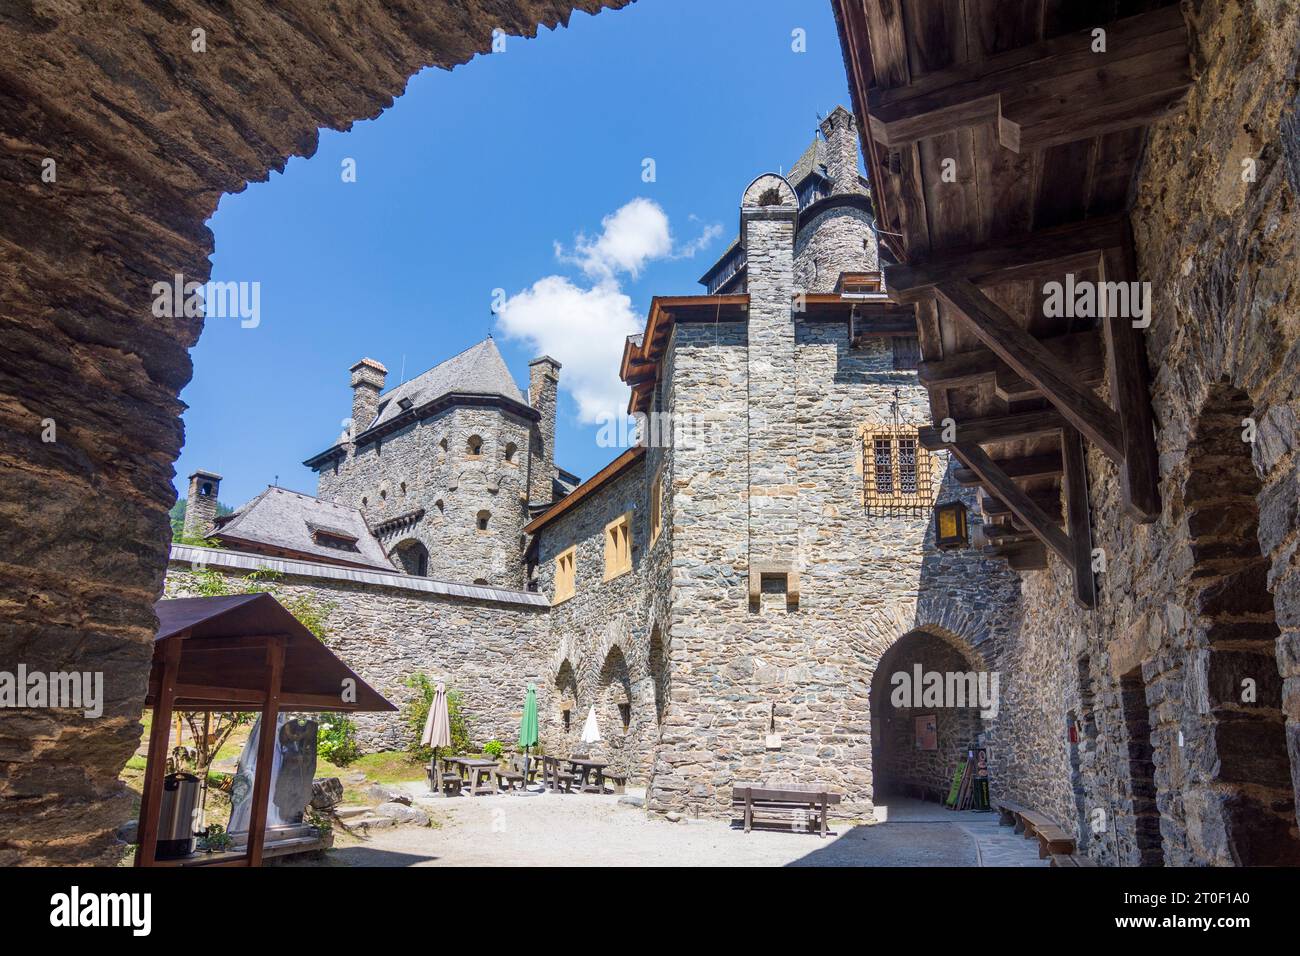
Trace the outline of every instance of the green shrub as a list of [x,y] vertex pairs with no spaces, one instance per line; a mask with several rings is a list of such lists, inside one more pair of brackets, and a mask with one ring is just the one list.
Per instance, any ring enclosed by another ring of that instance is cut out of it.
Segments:
[[318,727],[317,750],[318,756],[338,767],[346,767],[362,755],[355,738],[356,728],[354,722],[344,714],[332,713],[325,713],[320,716]]
[[499,759],[504,751],[504,745],[498,740],[494,739],[487,742],[482,749],[485,756],[495,759]]
[[[407,751],[423,762],[432,757],[432,748],[423,746],[420,742],[436,687],[426,674],[418,672],[409,676],[406,681],[407,686],[413,688],[417,693],[402,707],[402,718],[408,733]],[[461,711],[461,696],[458,690],[449,689],[447,693],[451,743],[450,748],[441,748],[443,755],[462,754],[471,751],[467,723]]]

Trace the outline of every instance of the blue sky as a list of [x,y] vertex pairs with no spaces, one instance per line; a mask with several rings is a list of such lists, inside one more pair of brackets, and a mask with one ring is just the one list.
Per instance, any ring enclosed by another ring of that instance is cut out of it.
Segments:
[[[543,347],[563,363],[556,460],[586,478],[618,452],[596,446],[595,410],[613,402],[606,362],[629,323],[640,329],[652,295],[702,293],[696,281],[736,234],[740,192],[757,173],[791,165],[813,137],[817,119],[849,96],[830,4],[811,0],[643,0],[624,10],[572,17],[570,27],[529,39],[508,38],[504,52],[480,57],[452,72],[425,70],[387,112],[344,133],[323,132],[316,156],[291,160],[283,173],[224,198],[210,223],[216,238],[212,280],[260,283],[260,322],[246,329],[237,318],[210,318],[194,352],[195,378],[184,391],[186,440],[177,468],[178,488],[196,467],[224,474],[220,500],[238,506],[272,482],[314,494],[316,477],[301,461],[334,443],[351,408],[347,367],[367,355],[388,367],[390,388],[493,333],[517,382],[526,385],[528,361]],[[356,182],[344,182],[340,171],[346,158],[356,160]],[[806,31],[806,53],[792,50],[795,29]],[[507,298],[500,318],[492,312],[494,289]],[[655,182],[643,182],[643,159],[655,162]]]

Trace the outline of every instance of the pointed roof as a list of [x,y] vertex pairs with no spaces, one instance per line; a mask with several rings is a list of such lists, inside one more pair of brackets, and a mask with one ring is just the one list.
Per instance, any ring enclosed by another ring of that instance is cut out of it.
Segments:
[[395,569],[358,509],[325,501],[273,485],[231,514],[218,518],[212,536],[231,546],[242,544],[267,548],[338,564],[375,568],[391,572]]
[[510,373],[493,339],[489,337],[484,340],[411,379],[380,395],[377,417],[373,422],[361,424],[360,432],[383,424],[400,415],[407,409],[424,405],[450,394],[498,396],[527,406],[527,402]]
[[814,136],[814,139],[792,167],[786,178],[791,185],[796,188],[809,176],[815,173],[824,177],[826,176],[825,163],[826,142],[819,136]]

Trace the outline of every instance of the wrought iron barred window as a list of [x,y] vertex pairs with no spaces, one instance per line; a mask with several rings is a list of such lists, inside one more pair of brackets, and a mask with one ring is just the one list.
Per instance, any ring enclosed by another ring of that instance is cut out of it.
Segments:
[[882,516],[915,515],[926,514],[933,505],[933,460],[930,452],[919,444],[915,427],[900,425],[872,425],[863,431],[862,439],[864,502],[868,514]]
[[894,493],[892,454],[892,440],[888,437],[876,437],[874,443],[875,488],[877,495],[889,496]]

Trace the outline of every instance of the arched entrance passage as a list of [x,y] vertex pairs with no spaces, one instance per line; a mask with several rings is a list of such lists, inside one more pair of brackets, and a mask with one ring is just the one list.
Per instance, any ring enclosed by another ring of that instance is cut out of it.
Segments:
[[954,641],[920,629],[905,634],[884,653],[873,675],[870,698],[871,720],[873,803],[887,803],[890,797],[906,796],[940,800],[947,794],[957,762],[965,759],[967,749],[977,743],[986,723],[980,717],[980,694],[987,703],[996,687],[979,657]]

